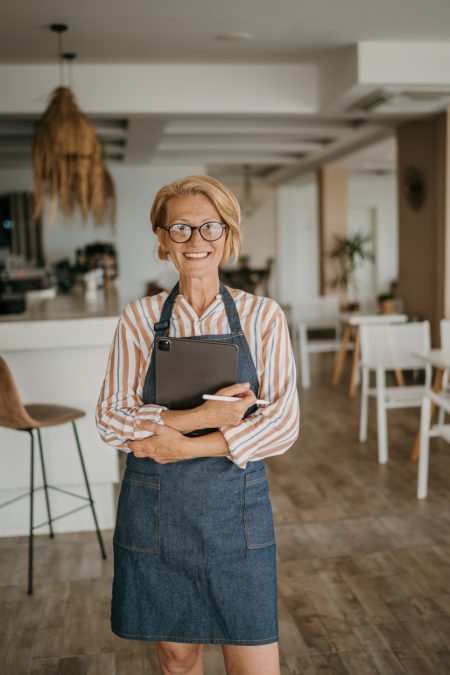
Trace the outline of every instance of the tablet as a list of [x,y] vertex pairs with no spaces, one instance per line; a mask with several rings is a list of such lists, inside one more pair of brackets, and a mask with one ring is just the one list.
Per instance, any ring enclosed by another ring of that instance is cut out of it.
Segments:
[[238,346],[232,343],[211,341],[199,339],[160,337],[155,342],[156,403],[173,410],[180,410],[193,408],[204,403],[203,394],[212,394],[224,387],[237,383]]

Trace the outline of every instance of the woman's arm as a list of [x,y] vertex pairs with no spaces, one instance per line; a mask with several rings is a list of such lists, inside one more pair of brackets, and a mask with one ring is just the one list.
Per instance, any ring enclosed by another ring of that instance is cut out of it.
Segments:
[[259,408],[256,413],[250,416],[237,425],[231,426],[224,425],[221,429],[233,460],[239,467],[245,468],[248,461],[255,460],[284,453],[293,445],[299,433],[300,410],[296,382],[296,369],[285,316],[278,304],[269,300],[270,306],[263,319],[261,354],[263,365],[260,381],[259,397],[271,401],[270,405]]
[[143,420],[139,425],[146,431],[148,437],[142,440],[129,441],[128,446],[137,458],[149,457],[162,464],[202,457],[226,456],[232,459],[229,453],[228,446],[221,432],[214,432],[206,436],[191,438],[183,435],[171,427]]
[[159,421],[159,415],[164,408],[156,405],[144,405],[142,399],[142,388],[143,370],[152,342],[152,335],[146,344],[138,330],[136,319],[136,315],[139,310],[134,303],[130,303],[124,310],[117,326],[110,352],[105,376],[96,409],[96,422],[101,438],[105,442],[128,452],[127,441],[134,438],[136,429],[135,425],[138,420],[148,420]]

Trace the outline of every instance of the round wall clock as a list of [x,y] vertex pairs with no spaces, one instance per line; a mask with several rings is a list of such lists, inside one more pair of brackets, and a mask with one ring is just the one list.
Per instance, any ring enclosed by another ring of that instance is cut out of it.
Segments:
[[420,170],[412,166],[410,166],[405,169],[402,184],[402,190],[406,200],[410,207],[414,210],[420,210],[425,202],[425,197],[426,193],[424,176]]

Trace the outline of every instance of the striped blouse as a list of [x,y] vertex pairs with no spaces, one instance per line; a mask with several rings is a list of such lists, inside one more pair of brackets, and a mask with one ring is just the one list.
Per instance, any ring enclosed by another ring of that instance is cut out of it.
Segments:
[[[241,468],[245,468],[248,462],[283,453],[291,447],[299,433],[299,404],[296,383],[296,370],[285,315],[274,300],[230,288],[256,368],[260,384],[258,398],[270,400],[272,404],[262,407],[235,426],[220,427],[229,448],[228,458]],[[137,429],[134,422],[143,419],[161,421],[159,414],[165,407],[151,404],[143,404],[142,397],[146,374],[149,366],[154,335],[153,324],[159,320],[164,302],[169,293],[165,292],[133,301],[126,306],[118,323],[109,357],[106,374],[96,410],[97,426],[103,441],[128,452],[127,440],[136,440],[151,435],[148,431]],[[226,311],[220,293],[200,318],[183,295],[178,294],[172,313],[169,334],[174,337],[230,333]]]

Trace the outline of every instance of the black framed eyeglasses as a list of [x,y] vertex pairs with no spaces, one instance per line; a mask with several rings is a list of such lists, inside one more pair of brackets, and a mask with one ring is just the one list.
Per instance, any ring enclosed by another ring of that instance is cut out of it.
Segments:
[[198,230],[202,238],[207,241],[215,241],[221,238],[225,229],[229,226],[226,224],[212,221],[203,223],[200,227],[194,227],[184,223],[175,223],[168,227],[160,227],[169,233],[171,240],[177,243],[186,243],[191,239],[194,230]]

